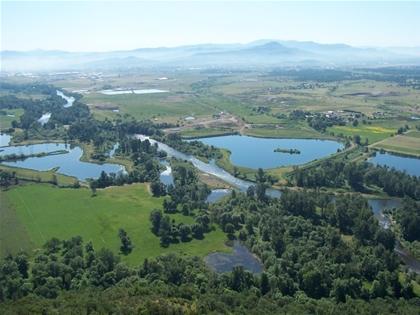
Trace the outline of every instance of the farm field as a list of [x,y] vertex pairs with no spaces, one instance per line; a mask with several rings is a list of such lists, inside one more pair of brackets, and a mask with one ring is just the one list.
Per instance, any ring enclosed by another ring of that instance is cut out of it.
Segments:
[[373,148],[384,149],[388,151],[399,153],[407,154],[407,153],[411,155],[420,156],[420,131],[410,131],[403,134],[388,138],[387,138],[372,145]]
[[[121,245],[118,235],[119,228],[123,228],[131,239],[133,246],[133,250],[128,256],[122,256],[122,260],[134,265],[141,263],[145,258],[152,257],[165,252],[174,251],[179,253],[194,254],[203,257],[213,251],[229,251],[222,243],[226,236],[219,227],[209,233],[205,233],[202,240],[193,239],[188,242],[171,243],[167,248],[161,247],[160,238],[154,235],[150,230],[151,226],[149,219],[150,212],[154,209],[162,209],[163,198],[154,198],[149,194],[147,184],[136,184],[123,186],[111,187],[97,191],[97,196],[93,197],[91,190],[82,188],[78,189],[59,189],[43,184],[31,184],[23,186],[14,187],[3,193],[6,197],[17,217],[14,221],[15,229],[22,229],[21,223],[31,242],[26,241],[28,250],[31,244],[33,249],[41,248],[45,242],[53,237],[64,240],[77,235],[82,236],[84,241],[92,240],[96,250],[106,247],[117,253]],[[169,215],[177,223],[193,224],[193,217],[179,214]],[[10,246],[15,243],[11,234],[5,242]],[[13,214],[9,211],[9,215]]]

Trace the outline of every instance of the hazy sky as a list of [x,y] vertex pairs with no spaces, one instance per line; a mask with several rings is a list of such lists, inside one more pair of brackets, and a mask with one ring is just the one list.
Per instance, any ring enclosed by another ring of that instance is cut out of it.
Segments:
[[260,1],[117,1],[5,1],[1,0],[1,50],[12,50],[27,51],[35,49],[77,51],[98,51],[125,50],[148,47],[171,47],[189,44],[214,43],[246,43],[261,39],[274,39],[308,41],[323,43],[343,43],[355,46],[420,46],[420,1],[414,1]]

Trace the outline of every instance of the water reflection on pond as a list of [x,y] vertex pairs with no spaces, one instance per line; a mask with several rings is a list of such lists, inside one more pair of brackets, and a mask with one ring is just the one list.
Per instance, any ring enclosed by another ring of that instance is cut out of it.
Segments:
[[[205,144],[221,148],[225,148],[231,151],[230,159],[233,165],[257,169],[261,167],[264,169],[275,168],[280,166],[301,165],[316,159],[322,158],[335,153],[339,150],[344,149],[344,145],[338,142],[329,140],[307,139],[275,139],[259,138],[247,136],[236,136],[227,136],[203,138],[197,139]],[[298,150],[301,154],[296,154],[273,152],[278,148],[288,150]]]
[[225,244],[233,250],[233,254],[219,253],[213,253],[205,257],[204,259],[208,265],[216,270],[220,274],[226,272],[231,271],[233,267],[239,265],[243,266],[243,269],[252,271],[254,273],[261,273],[263,269],[258,259],[249,252],[247,248],[238,241],[237,240],[233,241],[229,241]]
[[1,134],[0,137],[0,147],[7,146],[8,146],[9,143],[11,139],[11,136],[6,134]]
[[420,159],[405,157],[398,156],[387,153],[383,154],[379,153],[375,155],[377,156],[371,158],[370,161],[375,164],[385,165],[391,168],[393,167],[400,171],[405,171],[411,175],[420,176]]
[[89,178],[98,178],[103,170],[108,173],[114,173],[125,172],[125,168],[121,165],[108,163],[100,164],[89,163],[80,161],[83,151],[80,147],[70,145],[62,143],[46,143],[34,145],[7,147],[2,148],[2,155],[16,154],[18,155],[23,154],[27,155],[45,152],[45,153],[64,150],[68,152],[64,154],[51,155],[40,157],[34,157],[23,160],[4,162],[2,164],[10,166],[37,170],[40,171],[46,171],[54,168],[59,167],[57,173],[77,177],[80,181],[85,181]]

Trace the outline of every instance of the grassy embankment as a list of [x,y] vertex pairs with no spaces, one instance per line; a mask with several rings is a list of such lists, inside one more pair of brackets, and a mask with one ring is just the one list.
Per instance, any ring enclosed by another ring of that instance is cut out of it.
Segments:
[[44,171],[40,171],[29,169],[13,167],[8,166],[0,164],[0,169],[9,172],[15,172],[15,176],[19,178],[19,180],[41,182],[45,183],[52,182],[54,175],[57,182],[57,186],[64,187],[72,186],[77,180],[76,177],[64,175],[56,172],[60,169],[54,168],[50,170]]
[[[122,260],[134,265],[141,263],[145,258],[154,256],[169,251],[204,256],[215,250],[225,252],[229,250],[222,243],[226,236],[219,227],[215,226],[215,230],[205,234],[202,240],[193,239],[188,242],[181,242],[170,244],[168,248],[161,247],[160,239],[151,232],[149,218],[150,212],[154,209],[162,209],[163,198],[153,198],[148,191],[147,184],[137,184],[106,188],[97,191],[97,196],[92,197],[92,192],[88,189],[58,189],[42,184],[32,184],[24,186],[11,188],[5,193],[16,216],[10,229],[17,229],[21,221],[34,248],[41,248],[45,241],[55,237],[62,240],[78,235],[82,236],[85,241],[92,240],[96,249],[107,247],[117,253],[121,245],[118,233],[119,228],[125,229],[132,241],[134,247],[132,253],[127,256],[122,256]],[[179,213],[169,216],[177,223],[193,224],[194,220],[193,216],[186,216]],[[18,245],[11,234],[4,242],[14,246]]]

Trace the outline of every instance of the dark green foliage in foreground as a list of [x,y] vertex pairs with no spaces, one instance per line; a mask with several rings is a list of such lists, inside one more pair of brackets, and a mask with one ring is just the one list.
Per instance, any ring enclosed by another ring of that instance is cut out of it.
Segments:
[[[320,194],[285,190],[280,198],[267,197],[262,200],[251,194],[236,193],[210,207],[214,222],[218,222],[226,232],[233,227],[239,232],[239,236],[261,260],[269,277],[270,292],[285,295],[304,294],[312,298],[332,298],[338,302],[346,302],[349,298],[366,300],[378,297],[409,297],[398,282],[400,259],[393,250],[395,238],[392,232],[383,230],[378,223],[365,199],[360,195],[343,195],[336,197],[335,203],[330,202],[328,196]],[[370,289],[362,284],[365,282],[373,283]]]
[[[367,300],[350,298],[347,294],[346,301],[337,303],[335,298],[313,299],[300,290],[292,294],[281,294],[279,290],[287,287],[287,281],[276,282],[274,273],[265,272],[257,276],[236,266],[232,271],[219,276],[200,258],[193,256],[182,257],[174,253],[170,253],[147,259],[138,267],[131,267],[119,262],[119,258],[107,249],[96,251],[90,242],[82,245],[80,236],[63,242],[63,249],[60,254],[38,254],[30,269],[27,256],[21,255],[1,261],[0,285],[0,313],[5,314],[191,314],[324,314],[418,314],[420,307],[420,299],[371,298]],[[320,287],[316,269],[305,273],[302,279],[306,286],[315,290]],[[355,287],[355,282],[337,279],[333,281],[336,294],[340,297],[346,295],[346,287]],[[375,287],[380,291],[382,278]]]
[[301,169],[296,166],[293,172],[292,177],[296,185],[300,187],[311,188],[329,187],[330,188],[347,188],[349,187],[355,191],[364,193],[381,189],[388,195],[392,197],[401,197],[408,196],[416,200],[420,200],[420,178],[416,176],[408,174],[386,166],[377,165],[367,162],[360,163],[348,162],[344,160],[334,160],[330,159],[323,162],[316,168],[305,168]]
[[417,202],[412,199],[408,197],[405,197],[402,203],[402,207],[394,212],[394,217],[399,225],[401,229],[402,235],[404,239],[410,242],[416,241],[420,241],[420,202]]

